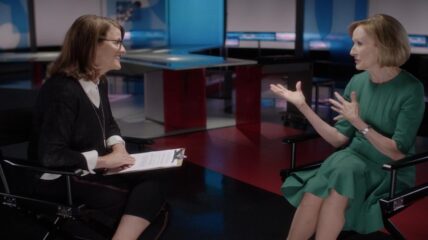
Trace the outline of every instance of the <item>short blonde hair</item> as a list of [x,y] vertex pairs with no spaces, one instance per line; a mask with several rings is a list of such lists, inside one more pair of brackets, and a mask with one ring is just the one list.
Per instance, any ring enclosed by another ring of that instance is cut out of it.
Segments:
[[374,39],[379,49],[378,63],[383,67],[390,66],[401,66],[407,61],[410,56],[410,46],[407,33],[401,23],[396,19],[388,15],[382,14],[377,14],[367,19],[351,23],[348,29],[350,36],[352,37],[354,31],[357,27],[362,26],[367,34]]

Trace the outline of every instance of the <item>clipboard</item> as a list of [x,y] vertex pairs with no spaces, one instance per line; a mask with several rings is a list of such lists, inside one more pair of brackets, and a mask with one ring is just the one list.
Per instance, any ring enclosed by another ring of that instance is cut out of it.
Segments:
[[135,154],[131,154],[135,159],[135,164],[130,167],[120,171],[116,171],[112,172],[112,171],[104,173],[106,175],[121,174],[153,170],[169,168],[180,167],[183,161],[186,157],[184,148],[178,148],[174,149],[170,149],[158,151],[153,151]]
[[186,159],[185,150],[184,148],[178,148],[180,149],[176,149],[174,150],[174,154],[172,160],[173,161],[179,161],[184,159],[185,157]]

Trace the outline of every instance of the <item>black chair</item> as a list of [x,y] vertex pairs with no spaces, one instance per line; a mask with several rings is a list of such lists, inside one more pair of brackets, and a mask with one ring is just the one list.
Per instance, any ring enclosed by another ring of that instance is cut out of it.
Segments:
[[[13,146],[17,146],[22,155],[26,155],[26,143],[29,139],[31,130],[32,112],[31,108],[15,108],[15,109],[0,110],[1,119],[0,117],[0,179],[2,183],[2,189],[0,189],[1,205],[3,207],[15,210],[32,219],[46,230],[42,239],[110,239],[115,230],[111,224],[114,220],[109,221],[105,216],[93,210],[86,208],[85,205],[78,205],[73,202],[73,192],[71,186],[71,177],[78,177],[82,175],[83,171],[79,169],[49,169],[32,164],[24,158],[13,156],[7,156],[7,148]],[[64,175],[66,179],[64,189],[67,194],[67,198],[65,202],[58,202],[32,195],[31,190],[31,185],[34,180],[34,172],[58,174]],[[128,145],[132,145],[140,151],[148,145],[154,142],[150,140],[128,137],[123,137]],[[168,219],[168,212],[166,208],[162,213],[156,230],[150,230],[151,232],[159,230],[159,232],[150,234],[158,236],[164,228]],[[77,226],[80,231],[75,231]]]
[[[385,228],[390,234],[393,239],[406,239],[403,235],[393,223],[390,219],[395,215],[409,207],[415,202],[427,196],[428,194],[428,182],[423,183],[401,192],[396,192],[397,177],[397,171],[408,166],[414,166],[428,161],[428,151],[424,151],[413,156],[404,158],[398,161],[383,165],[383,169],[390,172],[390,188],[388,197],[380,199],[380,205]],[[282,182],[293,172],[309,170],[317,168],[321,165],[323,161],[316,161],[310,164],[300,166],[296,167],[296,150],[298,143],[320,137],[316,132],[306,132],[306,133],[294,136],[284,138],[282,143],[290,145],[291,151],[290,168],[280,170],[280,175]],[[426,109],[424,118],[418,132],[418,136],[423,137],[427,137],[428,112]]]

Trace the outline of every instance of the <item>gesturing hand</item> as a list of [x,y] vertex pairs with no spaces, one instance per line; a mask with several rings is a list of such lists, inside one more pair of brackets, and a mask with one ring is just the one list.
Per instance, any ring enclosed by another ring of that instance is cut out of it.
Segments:
[[333,119],[336,120],[345,119],[352,123],[354,121],[359,118],[359,105],[357,101],[356,94],[355,92],[351,92],[351,101],[348,101],[339,94],[339,93],[335,92],[334,94],[337,100],[331,99],[328,101],[332,104],[331,108],[339,114]]
[[277,95],[281,97],[295,105],[298,108],[305,104],[305,97],[301,89],[301,83],[299,80],[296,84],[296,91],[292,91],[287,89],[287,88],[280,84],[271,84],[270,87],[271,91],[275,93]]

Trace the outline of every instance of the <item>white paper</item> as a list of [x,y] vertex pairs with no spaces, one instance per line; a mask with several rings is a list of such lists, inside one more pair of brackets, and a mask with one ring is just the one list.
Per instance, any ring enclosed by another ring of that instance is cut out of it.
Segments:
[[[118,172],[107,172],[106,175],[115,174],[119,174],[139,171],[143,171],[157,169],[174,167],[178,167],[182,165],[183,158],[185,158],[184,153],[184,148],[176,148],[178,149],[173,149],[147,152],[135,154],[131,154],[135,159],[135,163],[130,167],[126,169],[122,170]],[[180,156],[175,156],[178,151]]]

